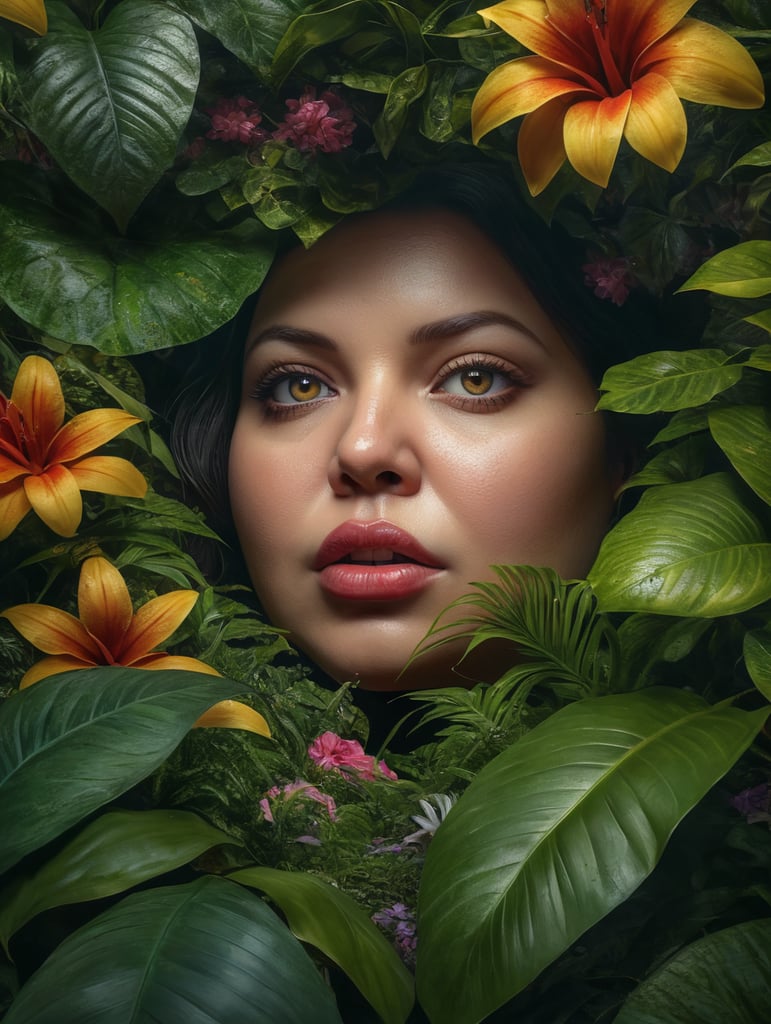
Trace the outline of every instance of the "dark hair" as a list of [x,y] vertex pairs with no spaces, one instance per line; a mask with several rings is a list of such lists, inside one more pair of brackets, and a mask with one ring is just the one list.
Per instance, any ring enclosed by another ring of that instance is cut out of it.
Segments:
[[[581,265],[587,254],[566,232],[548,225],[514,192],[509,169],[492,166],[460,165],[439,167],[417,174],[406,190],[382,206],[379,210],[443,209],[461,214],[478,226],[512,262],[540,304],[582,356],[597,384],[606,368],[649,347],[652,336],[656,347],[665,347],[660,327],[649,311],[633,300],[621,310],[596,298],[584,283]],[[182,393],[177,398],[171,444],[189,499],[196,501],[207,512],[214,528],[237,547],[227,499],[227,472],[228,450],[240,400],[242,351],[257,296],[252,297],[228,325],[198,343]]]

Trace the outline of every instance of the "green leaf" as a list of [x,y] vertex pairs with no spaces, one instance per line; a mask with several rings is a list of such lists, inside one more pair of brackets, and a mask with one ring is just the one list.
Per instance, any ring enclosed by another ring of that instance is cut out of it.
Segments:
[[738,382],[742,374],[742,366],[727,363],[729,357],[720,350],[706,350],[668,351],[650,353],[610,368],[604,376],[600,386],[603,392],[597,408],[639,414],[681,410],[704,404],[717,394]]
[[37,914],[50,908],[111,896],[186,864],[213,846],[235,842],[232,838],[210,825],[196,814],[178,810],[118,811],[106,813],[89,824],[69,843],[35,872],[26,875],[0,897],[0,940],[7,951],[9,938]]
[[706,444],[703,436],[689,436],[682,442],[657,454],[638,471],[624,481],[618,493],[635,487],[657,485],[689,480],[699,476],[703,472],[706,455]]
[[726,474],[713,474],[698,480],[652,488],[644,493],[638,505],[612,529],[603,542],[589,577],[602,611],[645,611],[654,613],[711,617],[738,613],[771,598],[771,543],[767,543],[762,527],[743,502],[735,481]]
[[771,166],[771,142],[765,142],[755,147],[738,160],[729,168],[729,172],[738,167],[745,166]]
[[771,409],[763,406],[726,406],[711,410],[709,416],[709,426],[714,439],[727,456],[736,470],[745,481],[766,503],[771,504]]
[[29,45],[30,61],[19,75],[28,123],[67,175],[84,191],[112,215],[121,232],[140,203],[174,159],[179,139],[191,113],[199,76],[198,44],[189,19],[154,0],[124,0],[113,8],[101,27],[90,32],[64,3],[54,0],[48,2],[49,32]]
[[449,1024],[474,1024],[518,993],[585,931],[630,896],[656,864],[675,826],[750,745],[768,711],[748,713],[723,705],[712,707],[692,694],[665,688],[579,701],[558,712],[488,764],[470,785],[437,831],[426,856],[419,902],[418,995],[431,1020]]
[[650,447],[663,443],[678,440],[683,437],[708,430],[708,410],[701,408],[695,409],[686,409],[674,414],[650,442]]
[[113,1024],[120,1022],[184,1022],[188,1024],[255,1024],[255,1020],[278,1024],[342,1024],[332,994],[298,942],[262,900],[231,882],[212,875],[187,885],[155,889],[132,895],[67,938],[22,989],[4,1020],[6,1024]]
[[687,946],[633,991],[614,1020],[614,1024],[754,1024],[767,1019],[771,996],[771,919],[744,922],[713,933]]
[[680,287],[679,291],[702,289],[722,295],[740,298],[752,298],[762,296],[771,292],[771,241],[758,240],[745,242],[720,252],[705,263]]
[[290,929],[298,939],[319,949],[345,972],[386,1024],[403,1024],[410,1012],[414,999],[412,978],[391,945],[358,904],[338,889],[312,874],[254,867],[237,871],[229,876],[234,880],[263,890],[285,915]]
[[90,345],[105,353],[126,355],[188,343],[216,329],[234,316],[245,299],[259,287],[272,261],[275,242],[254,220],[227,230],[188,229],[178,235],[158,234],[144,238],[121,238],[94,221],[85,203],[75,203],[71,211],[64,210],[59,200],[47,194],[28,168],[0,162],[0,188],[4,197],[0,209],[0,296],[19,316],[36,327],[70,343]]
[[359,26],[363,26],[372,15],[372,6],[359,0],[349,0],[329,10],[309,13],[299,15],[290,25],[275,50],[271,74],[276,84],[281,85],[286,78],[306,54],[319,47],[351,35]]
[[410,105],[423,95],[428,81],[428,71],[425,65],[407,68],[394,78],[389,89],[383,109],[373,125],[373,132],[384,158],[389,156],[406,122]]
[[767,372],[771,372],[771,345],[762,345],[757,348],[752,350],[747,361],[748,366]]
[[0,707],[0,734],[6,738],[0,750],[0,818],[5,824],[0,859],[0,873],[146,777],[168,757],[201,714],[221,699],[228,699],[243,691],[243,684],[193,672],[174,670],[146,670],[111,667],[76,671],[46,678],[9,698]]
[[206,0],[175,0],[174,6],[183,11],[194,22],[217,39],[231,52],[262,77],[267,76],[277,45],[294,17],[308,5],[302,0],[219,0],[215,5]]
[[748,323],[761,328],[770,333],[771,333],[771,308],[763,310],[744,318]]
[[759,690],[767,700],[771,702],[771,629],[759,630],[745,633],[744,642],[744,658],[748,673]]

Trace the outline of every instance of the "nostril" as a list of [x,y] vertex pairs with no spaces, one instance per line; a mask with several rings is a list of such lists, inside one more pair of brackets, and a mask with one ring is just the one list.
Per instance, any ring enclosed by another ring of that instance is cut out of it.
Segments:
[[388,486],[395,486],[399,484],[402,478],[398,473],[391,471],[384,471],[378,474],[377,479],[382,483]]

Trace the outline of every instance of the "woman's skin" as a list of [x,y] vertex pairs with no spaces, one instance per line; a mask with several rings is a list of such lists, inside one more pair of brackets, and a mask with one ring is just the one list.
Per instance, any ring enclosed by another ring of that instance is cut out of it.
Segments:
[[490,564],[511,563],[554,567],[565,579],[585,576],[609,522],[618,475],[609,463],[603,418],[592,411],[598,396],[585,367],[501,252],[475,225],[451,211],[373,213],[337,226],[309,250],[292,250],[272,273],[259,299],[246,347],[241,402],[230,450],[229,488],[235,524],[256,591],[269,616],[335,680],[356,680],[369,689],[411,689],[464,683],[467,675],[495,679],[513,653],[498,651],[476,664],[464,662],[458,675],[451,671],[463,650],[458,643],[420,657],[400,676],[411,654],[438,615],[453,600],[470,591],[470,582],[492,578]]

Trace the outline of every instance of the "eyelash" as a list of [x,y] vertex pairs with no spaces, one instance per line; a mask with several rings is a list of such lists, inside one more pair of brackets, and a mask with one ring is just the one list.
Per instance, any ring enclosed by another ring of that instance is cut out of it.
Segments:
[[[489,410],[512,401],[514,390],[528,387],[531,383],[523,372],[502,359],[487,355],[471,354],[454,360],[442,370],[436,383],[432,388],[432,394],[440,393],[445,401],[457,408],[479,412]],[[337,393],[318,372],[304,366],[278,363],[268,368],[252,390],[251,397],[263,406],[266,414],[273,419],[289,418],[300,414]],[[506,378],[509,384],[492,393],[478,396],[455,394],[442,389],[454,376],[469,370],[490,371],[493,376]],[[318,382],[332,392],[304,402],[280,402],[275,399],[275,392],[280,385],[304,376]]]

